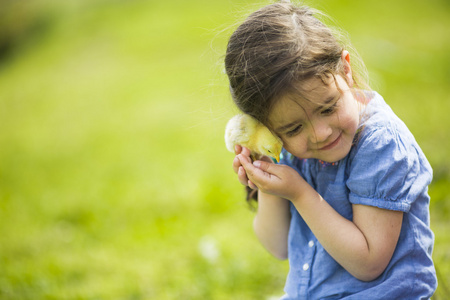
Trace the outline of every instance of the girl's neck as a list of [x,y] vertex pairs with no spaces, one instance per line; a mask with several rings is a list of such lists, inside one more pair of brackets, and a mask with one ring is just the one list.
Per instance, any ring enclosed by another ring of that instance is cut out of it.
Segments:
[[360,89],[354,89],[353,92],[353,94],[355,98],[358,103],[359,111],[360,114],[363,113],[369,103],[373,98],[373,93],[368,92]]

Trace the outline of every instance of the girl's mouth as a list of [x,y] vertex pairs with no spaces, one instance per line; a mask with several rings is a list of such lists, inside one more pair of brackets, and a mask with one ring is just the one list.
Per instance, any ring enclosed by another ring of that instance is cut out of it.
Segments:
[[342,136],[342,131],[337,138],[332,142],[325,146],[319,149],[319,150],[324,151],[329,150],[335,147],[340,141]]

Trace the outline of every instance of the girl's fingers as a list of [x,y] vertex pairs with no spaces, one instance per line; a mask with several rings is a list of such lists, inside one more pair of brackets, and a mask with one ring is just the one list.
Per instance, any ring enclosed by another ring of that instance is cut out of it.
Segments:
[[241,184],[245,186],[246,186],[250,185],[248,184],[249,180],[248,181],[247,175],[245,169],[241,166],[240,165],[238,172],[238,179]]
[[[249,179],[253,179],[257,173],[263,173],[263,171],[256,167],[251,163],[251,159],[250,162],[246,157],[241,154],[240,153],[237,157],[245,171],[247,176]],[[256,161],[255,164],[258,165],[260,161]],[[262,175],[264,174],[260,174],[258,175]]]
[[249,149],[245,147],[242,147],[241,150],[240,154],[244,154],[242,155],[249,157],[250,159],[250,154],[251,154]]
[[234,172],[237,174],[240,166],[241,166],[240,160],[236,157],[238,156],[236,156],[233,161],[233,164],[232,164]]
[[244,167],[243,166],[243,162],[244,162],[251,165],[252,161],[250,157],[250,150],[247,148],[239,146],[241,145],[236,145],[235,148],[236,157],[234,159],[232,164],[234,172],[238,175],[238,179],[241,184],[245,186],[249,186],[253,189],[257,188],[255,184],[248,179],[247,173]]
[[275,174],[277,168],[275,164],[271,162],[270,163],[265,161],[259,160],[254,162],[253,161],[253,166],[263,171],[271,174]]
[[234,148],[235,152],[235,155],[237,155],[241,153],[242,149],[243,148],[239,145],[235,145],[235,150]]
[[[250,154],[250,150],[247,148],[243,147],[239,145],[235,145],[235,152],[236,156],[240,154],[241,154],[247,157],[247,161],[251,162]],[[241,163],[237,157],[235,157],[235,158],[233,161],[233,169],[235,173],[238,173],[238,170],[241,165]]]
[[252,181],[248,180],[248,186],[253,189],[258,189],[258,188]]
[[267,183],[267,180],[273,176],[279,177],[279,168],[281,167],[275,164],[262,161],[258,160],[252,163],[245,158],[241,153],[237,157],[245,170],[247,176],[249,180],[250,180],[254,183],[259,184]]
[[252,189],[257,189],[258,187],[250,180],[249,180],[246,172],[243,166],[242,165],[239,169],[238,176],[240,183],[244,185],[244,186],[248,186]]
[[[241,165],[242,167],[242,164],[239,158],[236,156],[233,161],[233,164],[232,164],[234,172],[237,173],[238,173],[238,170]],[[247,157],[243,156],[246,158],[244,158],[247,162],[251,163],[251,161],[250,157]]]

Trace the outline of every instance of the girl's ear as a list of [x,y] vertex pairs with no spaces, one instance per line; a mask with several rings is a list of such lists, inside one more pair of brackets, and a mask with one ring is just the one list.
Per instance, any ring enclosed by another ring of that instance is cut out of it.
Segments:
[[350,88],[351,87],[353,86],[353,80],[351,67],[350,62],[350,55],[348,51],[346,50],[344,50],[341,55],[341,59],[344,67],[344,70],[345,78]]

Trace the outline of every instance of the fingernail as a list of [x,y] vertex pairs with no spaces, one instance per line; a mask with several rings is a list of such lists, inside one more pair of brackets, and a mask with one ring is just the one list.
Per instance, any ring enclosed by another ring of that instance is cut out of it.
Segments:
[[253,164],[255,167],[259,168],[261,165],[261,161],[254,161]]

